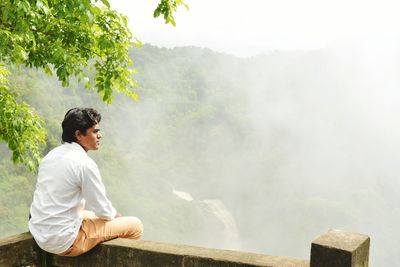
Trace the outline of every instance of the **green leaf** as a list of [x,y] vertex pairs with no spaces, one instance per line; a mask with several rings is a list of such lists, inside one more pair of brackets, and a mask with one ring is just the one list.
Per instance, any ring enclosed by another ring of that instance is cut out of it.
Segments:
[[101,0],[102,3],[108,8],[110,8],[110,5],[108,1],[106,0]]
[[53,74],[52,70],[51,70],[47,64],[44,66],[44,70],[47,75],[52,76]]

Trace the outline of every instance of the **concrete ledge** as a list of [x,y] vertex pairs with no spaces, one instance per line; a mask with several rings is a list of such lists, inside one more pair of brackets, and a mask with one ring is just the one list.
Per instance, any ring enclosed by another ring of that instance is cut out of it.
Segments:
[[289,267],[309,267],[309,261],[289,258],[285,257],[277,257],[260,254],[223,250],[211,249],[189,246],[168,244],[149,241],[140,241],[125,239],[116,239],[101,244],[88,253],[75,258],[53,256],[53,260],[52,264],[58,266],[89,266],[97,267],[104,266],[138,266],[142,267],[175,266],[193,267],[198,266],[222,267],[227,266],[231,267],[242,266]]
[[17,235],[11,236],[0,240],[0,266],[21,266],[36,265],[40,266],[41,261],[42,257],[41,249],[37,245],[29,233],[25,233]]
[[316,239],[311,245],[311,261],[284,257],[272,256],[261,254],[204,248],[191,246],[169,244],[150,241],[139,241],[127,239],[117,239],[102,243],[89,252],[78,257],[62,257],[41,251],[29,233],[25,233],[0,240],[0,266],[35,266],[84,267],[88,266],[93,267],[129,266],[134,267],[199,267],[203,266],[212,267],[312,267],[368,267],[368,261],[370,240],[368,236],[336,230],[332,230]]
[[169,244],[150,241],[141,241],[125,239],[117,239],[102,243],[87,253],[77,257],[62,257],[42,251],[37,245],[29,233],[25,233],[18,235],[0,240],[0,266],[46,266],[85,267],[89,266],[94,267],[118,266],[147,267],[180,267],[198,267],[202,266],[213,267],[250,267],[254,266],[263,267],[309,267],[309,261],[284,257],[270,256],[261,254],[204,248],[189,246]]
[[321,236],[312,242],[310,267],[364,267],[368,266],[370,239],[368,236],[354,233],[350,233],[338,230],[331,230]]

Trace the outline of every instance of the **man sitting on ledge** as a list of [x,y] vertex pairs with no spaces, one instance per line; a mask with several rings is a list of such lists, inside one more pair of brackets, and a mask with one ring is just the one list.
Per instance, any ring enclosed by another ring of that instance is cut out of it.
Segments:
[[[95,110],[90,108],[73,108],[67,112],[62,123],[62,136],[63,144],[53,149],[44,157],[39,166],[36,188],[34,193],[30,211],[29,229],[38,245],[44,250],[62,256],[77,256],[88,251],[101,242],[119,237],[137,239],[141,237],[143,230],[143,225],[137,217],[122,217],[116,210],[106,196],[104,184],[102,182],[99,170],[96,164],[86,153],[90,150],[97,150],[101,136],[99,124],[102,116]],[[85,205],[91,208],[91,212],[84,210]]]

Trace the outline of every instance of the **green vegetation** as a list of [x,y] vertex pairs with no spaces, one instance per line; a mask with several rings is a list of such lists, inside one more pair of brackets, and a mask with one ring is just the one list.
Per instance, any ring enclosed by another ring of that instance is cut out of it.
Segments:
[[[132,89],[136,84],[133,77],[132,60],[127,53],[130,46],[140,46],[140,42],[132,38],[132,34],[127,25],[127,17],[111,9],[107,0],[98,1],[80,0],[0,0],[0,85],[1,89],[0,106],[0,139],[8,143],[9,149],[13,152],[12,158],[15,163],[25,163],[31,170],[35,169],[40,158],[40,146],[44,144],[45,136],[41,121],[26,103],[19,101],[18,95],[7,86],[7,67],[16,65],[39,69],[50,75],[54,72],[63,86],[69,86],[71,77],[75,77],[84,84],[88,90],[95,89],[101,96],[103,102],[111,103],[113,96],[113,92],[121,92],[133,99],[137,99],[137,95]],[[175,25],[173,14],[179,5],[184,5],[181,0],[161,0],[153,16],[164,15],[165,22]]]
[[4,67],[0,65],[0,142],[4,140],[8,145],[11,151],[13,151],[12,158],[13,162],[16,163],[21,162],[28,166],[30,170],[35,170],[40,158],[39,149],[40,144],[43,144],[45,139],[45,133],[42,127],[42,120],[36,115],[33,112],[25,102],[19,103],[16,93],[9,89],[7,77],[9,73]]

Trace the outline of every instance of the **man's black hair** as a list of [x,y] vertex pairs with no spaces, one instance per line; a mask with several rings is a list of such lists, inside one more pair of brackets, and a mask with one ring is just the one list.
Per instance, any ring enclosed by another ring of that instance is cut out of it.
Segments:
[[75,135],[76,130],[79,130],[82,134],[86,135],[86,130],[94,126],[95,124],[100,123],[101,119],[101,115],[95,109],[89,108],[73,108],[68,110],[64,117],[62,124],[63,133],[62,134],[62,140],[69,143],[77,141]]

